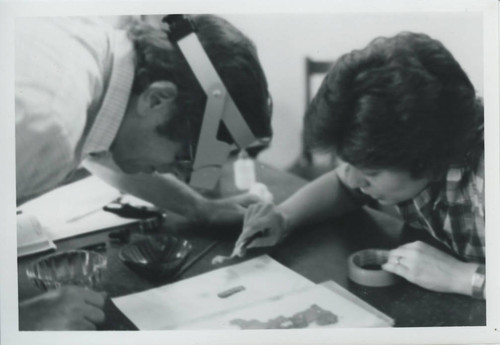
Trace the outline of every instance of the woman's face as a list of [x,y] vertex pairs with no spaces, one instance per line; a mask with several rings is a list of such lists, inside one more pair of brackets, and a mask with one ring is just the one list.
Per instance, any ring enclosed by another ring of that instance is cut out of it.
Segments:
[[352,180],[357,188],[358,188],[364,193],[375,199],[381,204],[388,205],[393,205],[411,199],[420,193],[431,181],[427,177],[417,178],[412,177],[410,173],[405,171],[386,169],[372,169],[358,168],[351,166]]

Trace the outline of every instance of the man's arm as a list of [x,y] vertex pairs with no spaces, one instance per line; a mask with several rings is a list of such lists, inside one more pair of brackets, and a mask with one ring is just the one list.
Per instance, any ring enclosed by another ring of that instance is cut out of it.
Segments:
[[82,164],[90,172],[121,191],[133,195],[149,202],[160,208],[165,209],[184,216],[192,222],[202,225],[220,225],[241,222],[243,218],[245,207],[260,200],[256,195],[246,194],[228,198],[213,200],[205,198],[189,186],[171,174],[153,175],[140,173],[136,174],[124,174],[114,163],[110,157],[87,157]]

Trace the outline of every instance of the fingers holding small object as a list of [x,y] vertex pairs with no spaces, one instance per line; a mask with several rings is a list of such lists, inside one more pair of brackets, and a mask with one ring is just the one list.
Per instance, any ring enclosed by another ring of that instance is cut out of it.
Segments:
[[246,254],[247,248],[252,247],[248,244],[255,242],[250,239],[258,232],[254,232],[254,233],[240,240],[236,243],[234,248],[233,255],[235,257],[242,257]]
[[235,247],[242,247],[247,248],[263,246],[269,246],[269,239],[267,238],[270,232],[269,228],[266,227],[266,224],[260,224],[260,226],[255,226],[253,231],[243,238],[238,240]]
[[241,234],[237,240],[235,244],[235,248],[242,245],[245,241],[257,231],[259,231],[252,228],[244,228]]
[[236,247],[231,257],[237,257],[241,258],[245,256],[246,254],[247,248],[245,246],[241,245]]
[[271,231],[267,228],[263,229],[256,228],[252,229],[244,229],[242,233],[236,242],[232,254],[228,257],[224,257],[220,256],[216,257],[212,260],[212,264],[220,264],[228,259],[237,257],[241,258],[245,256],[248,248],[267,246],[269,246],[269,241],[266,237]]
[[256,223],[244,228],[241,234],[237,240],[235,244],[235,246],[240,246],[242,245],[261,231],[262,226],[261,222],[256,222]]
[[243,243],[243,247],[248,248],[263,247],[273,245],[270,243],[270,239],[269,237],[270,233],[270,229],[269,228],[265,228],[263,229],[256,232],[255,231],[253,235],[247,237],[247,238]]

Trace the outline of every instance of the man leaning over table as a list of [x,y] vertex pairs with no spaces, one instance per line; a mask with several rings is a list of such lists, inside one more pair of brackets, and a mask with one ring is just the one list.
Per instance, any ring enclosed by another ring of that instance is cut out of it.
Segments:
[[[104,166],[125,181],[130,177],[130,194],[137,194],[141,188],[130,174],[163,172],[172,174],[162,175],[165,180],[163,194],[168,195],[161,207],[183,215],[197,224],[216,224],[241,220],[244,208],[259,199],[249,194],[224,199],[207,200],[174,176],[184,177],[185,173],[176,162],[184,160],[191,144],[190,134],[200,127],[206,97],[177,46],[168,39],[166,27],[156,28],[142,22],[134,22],[125,30],[114,29],[100,18],[25,18],[16,23],[16,182],[18,203],[54,189],[72,174],[84,160],[92,162],[91,166]],[[256,137],[272,137],[271,114],[266,80],[253,43],[225,20],[211,15],[191,16],[198,29],[198,37],[225,85]],[[20,330],[93,329],[104,320],[104,295],[78,287],[64,287],[20,303]]]

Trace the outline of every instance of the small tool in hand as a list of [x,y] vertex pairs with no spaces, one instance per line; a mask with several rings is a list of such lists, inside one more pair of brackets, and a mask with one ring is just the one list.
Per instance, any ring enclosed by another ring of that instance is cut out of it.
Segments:
[[243,257],[246,250],[251,243],[258,238],[265,237],[269,233],[269,229],[265,229],[257,232],[248,237],[239,245],[235,247],[231,255],[229,256],[218,256],[214,257],[212,261],[212,265],[219,264],[220,264],[228,260],[238,257]]

